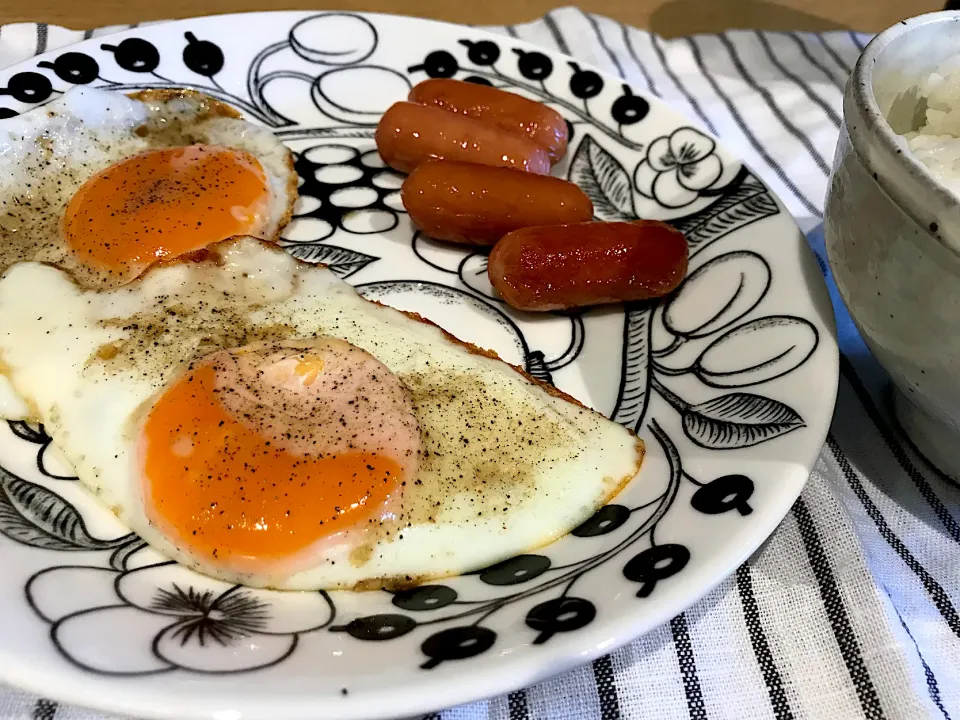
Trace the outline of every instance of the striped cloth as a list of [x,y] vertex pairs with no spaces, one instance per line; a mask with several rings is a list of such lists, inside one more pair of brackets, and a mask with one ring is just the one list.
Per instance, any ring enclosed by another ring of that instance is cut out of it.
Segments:
[[[907,445],[890,418],[886,378],[859,339],[832,286],[841,340],[841,382],[834,426],[806,490],[772,538],[728,580],[686,613],[614,654],[558,678],[509,696],[444,711],[431,720],[612,720],[617,718],[766,719],[868,719],[960,718],[960,576],[952,562],[960,556],[960,494]],[[745,158],[786,203],[825,265],[821,222],[823,201],[840,119],[842,87],[868,36],[844,32],[818,34],[738,32],[667,40],[573,8],[563,8],[532,24],[491,28],[591,62],[660,97],[705,124]],[[40,25],[5,26],[0,33],[0,65],[83,38],[83,33]],[[0,693],[0,719],[87,720],[103,716],[11,690]]]

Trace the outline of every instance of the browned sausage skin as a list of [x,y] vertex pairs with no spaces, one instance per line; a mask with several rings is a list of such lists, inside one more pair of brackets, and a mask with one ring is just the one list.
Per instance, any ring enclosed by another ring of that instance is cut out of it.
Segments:
[[545,174],[550,171],[550,160],[546,151],[528,139],[511,134],[473,118],[446,112],[438,108],[407,102],[399,102],[391,106],[382,117],[375,133],[375,140],[381,156],[389,166],[401,172],[409,172],[426,160],[433,158],[457,160],[485,165],[509,167],[534,173]]
[[456,243],[479,245],[492,245],[509,232],[527,227],[587,222],[594,216],[592,202],[578,186],[559,178],[522,172],[508,168],[484,166],[448,160],[429,160],[419,165],[403,183],[401,194],[403,204],[414,224],[430,237]]
[[546,150],[551,160],[555,163],[565,155],[568,142],[568,130],[566,122],[560,114],[544,104],[498,88],[445,78],[436,78],[423,81],[412,89],[408,99],[413,102],[438,107],[450,112],[482,120],[505,131],[531,140]]
[[507,235],[496,244],[489,256],[488,273],[491,283],[509,305],[520,310],[545,311],[650,299],[669,294],[682,280],[687,269],[688,247],[683,234],[665,223],[654,221],[639,221],[630,223],[593,223],[521,229]]

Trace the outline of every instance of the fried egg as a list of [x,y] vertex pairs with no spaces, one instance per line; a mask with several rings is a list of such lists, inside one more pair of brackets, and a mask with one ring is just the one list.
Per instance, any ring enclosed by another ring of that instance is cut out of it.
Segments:
[[157,551],[207,575],[248,586],[297,589],[397,587],[474,570],[553,541],[586,520],[639,472],[643,444],[626,429],[481,350],[461,342],[425,320],[367,300],[326,268],[302,263],[280,249],[250,238],[238,238],[209,247],[205,254],[157,265],[125,287],[105,290],[84,289],[58,268],[31,262],[16,264],[0,280],[0,354],[16,390],[26,398],[85,486]]
[[[290,152],[269,130],[244,121],[234,110],[214,99],[192,91],[146,90],[131,96],[90,88],[75,88],[49,104],[0,122],[0,272],[18,261],[32,260],[52,263],[70,272],[83,287],[110,287],[127,283],[152,263],[190,252],[241,233],[272,240],[289,220],[296,197],[297,180]],[[0,377],[0,417],[22,419],[27,411]]]

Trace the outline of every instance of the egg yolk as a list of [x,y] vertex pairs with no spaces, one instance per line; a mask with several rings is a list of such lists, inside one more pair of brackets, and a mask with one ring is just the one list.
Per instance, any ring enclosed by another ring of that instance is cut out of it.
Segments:
[[209,244],[237,235],[261,235],[269,202],[269,190],[265,173],[259,161],[247,152],[221,146],[201,144],[155,150],[135,155],[109,167],[87,181],[74,195],[66,208],[63,231],[68,245],[84,264],[98,271],[131,279],[155,262],[201,249]]
[[338,339],[323,338],[304,342],[260,343],[229,351],[219,351],[194,364],[161,394],[148,413],[141,430],[142,477],[147,518],[184,552],[210,566],[236,573],[288,574],[321,561],[309,547],[333,534],[352,533],[351,544],[358,544],[396,509],[405,485],[416,471],[421,438],[409,395],[397,377],[368,353]]

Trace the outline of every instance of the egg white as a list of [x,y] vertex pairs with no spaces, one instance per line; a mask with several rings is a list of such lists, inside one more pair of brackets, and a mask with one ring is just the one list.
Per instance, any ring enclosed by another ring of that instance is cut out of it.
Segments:
[[[144,91],[142,100],[104,90],[78,86],[53,102],[0,122],[0,273],[14,262],[34,260],[52,263],[74,273],[85,284],[83,269],[71,256],[62,235],[61,225],[65,209],[76,191],[91,177],[123,159],[151,149],[200,143],[222,145],[246,151],[257,158],[264,170],[269,188],[269,201],[265,214],[264,239],[274,239],[290,217],[296,197],[297,180],[289,150],[267,129],[224,114],[224,105],[199,93],[178,94],[170,91]],[[31,419],[30,407],[13,392],[0,367],[0,419]]]
[[[181,262],[155,268],[127,287],[99,292],[81,289],[62,270],[36,263],[17,263],[0,280],[0,356],[17,391],[27,399],[86,487],[147,542],[162,553],[205,574],[248,585],[290,589],[378,587],[467,572],[556,540],[589,517],[639,471],[643,444],[625,428],[532,381],[498,359],[480,354],[446,336],[439,328],[363,298],[325,267],[302,264],[282,251],[248,238],[216,245],[217,262]],[[424,438],[432,437],[434,452],[470,466],[472,451],[495,456],[501,473],[487,484],[456,478],[452,466],[420,464],[419,483],[406,488],[402,502],[407,516],[390,536],[364,537],[360,530],[336,544],[318,542],[314,566],[290,576],[268,573],[238,576],[211,568],[158,532],[147,520],[141,495],[136,439],[140,421],[159,391],[196,356],[284,327],[298,337],[332,335],[372,353],[421,398],[416,414]],[[504,437],[502,418],[528,419]],[[97,358],[105,345],[119,350],[108,362]],[[478,423],[474,411],[487,414]]]

